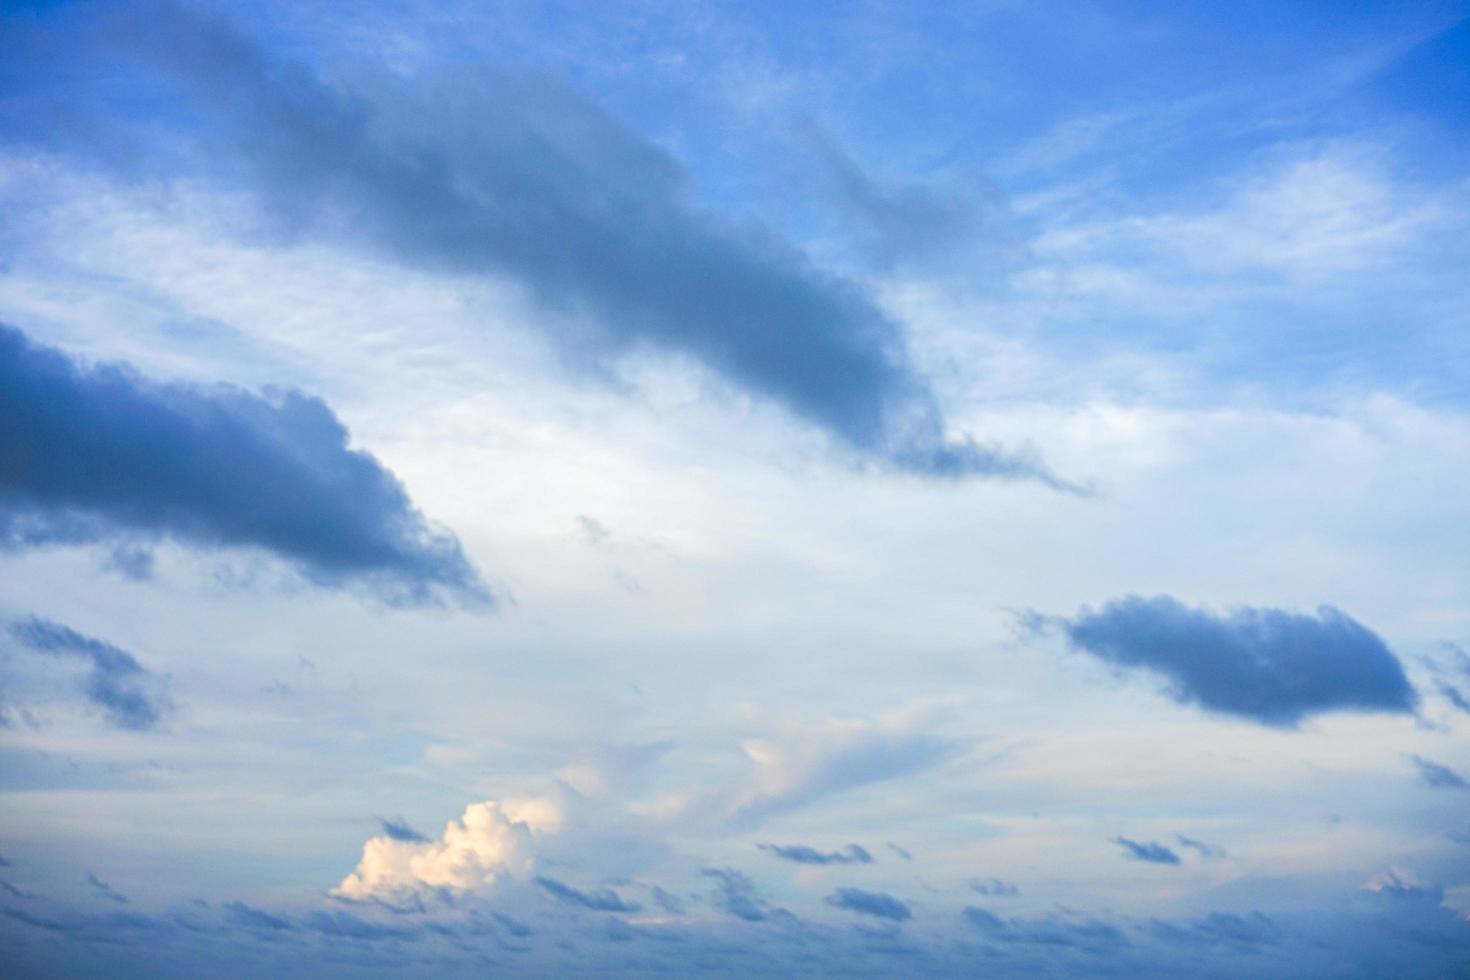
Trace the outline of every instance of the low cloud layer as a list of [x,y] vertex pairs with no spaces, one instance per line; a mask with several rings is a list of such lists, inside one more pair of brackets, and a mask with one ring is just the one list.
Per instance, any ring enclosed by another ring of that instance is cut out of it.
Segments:
[[333,585],[360,582],[394,601],[427,601],[444,592],[475,603],[489,596],[453,536],[432,529],[412,504],[400,482],[371,455],[348,447],[348,432],[323,401],[297,392],[254,393],[223,385],[210,387],[151,381],[121,363],[83,367],[57,350],[34,343],[19,331],[0,324],[0,543],[19,548],[51,542],[81,543],[132,538],[165,539],[196,547],[247,547],[263,549],[289,562],[312,582]]
[[1187,606],[1168,595],[1149,598],[1130,596],[1108,602],[1099,611],[1086,608],[1071,618],[1025,614],[1021,624],[1035,632],[1059,629],[1073,647],[1120,668],[1146,670],[1165,679],[1167,693],[1176,700],[1276,727],[1293,727],[1311,715],[1332,711],[1412,713],[1419,701],[1398,659],[1375,633],[1335,608],[1322,606],[1315,617],[1278,609],[1241,607],[1224,614]]

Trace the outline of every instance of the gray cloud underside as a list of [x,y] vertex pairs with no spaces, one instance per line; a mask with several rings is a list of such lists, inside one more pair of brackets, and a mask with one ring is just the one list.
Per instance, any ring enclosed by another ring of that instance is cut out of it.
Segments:
[[155,382],[118,363],[84,368],[54,349],[33,343],[19,331],[0,324],[0,541],[17,548],[51,542],[89,542],[127,536],[162,538],[199,547],[240,546],[261,548],[287,561],[315,583],[335,585],[358,581],[393,601],[424,602],[446,592],[468,602],[482,602],[489,596],[454,537],[430,528],[393,475],[367,453],[349,448],[346,429],[323,401],[295,392],[252,393],[238,388]]
[[1120,668],[1147,670],[1163,678],[1173,699],[1278,727],[1293,727],[1312,714],[1333,711],[1412,713],[1419,700],[1398,659],[1377,635],[1334,607],[1322,606],[1315,617],[1277,609],[1242,607],[1223,614],[1187,606],[1168,595],[1149,598],[1130,596],[1108,602],[1099,611],[1085,608],[1072,618],[1026,614],[1021,623],[1035,632],[1058,628],[1073,647]]
[[[159,109],[154,121],[190,143],[192,164],[207,160],[213,176],[251,186],[268,214],[295,233],[365,241],[404,264],[458,274],[509,277],[552,314],[543,324],[569,353],[604,360],[647,348],[690,358],[742,389],[783,406],[871,460],[926,476],[1028,478],[1073,491],[1028,452],[1011,452],[949,435],[935,397],[909,356],[903,330],[854,283],[819,270],[801,252],[758,225],[723,220],[699,207],[684,170],[666,151],[553,78],[479,68],[436,79],[387,77],[323,78],[302,64],[273,58],[225,20],[176,4],[130,6],[99,32],[110,39],[97,56],[114,73],[125,71],[110,44],[132,55],[126,90]],[[132,159],[142,134],[103,139],[99,127],[66,145],[121,167]],[[57,142],[53,112],[12,112],[14,138]],[[107,106],[108,90],[93,90],[68,112],[100,114],[85,98]],[[51,42],[75,60],[93,49],[63,40]],[[61,98],[39,74],[37,104]]]

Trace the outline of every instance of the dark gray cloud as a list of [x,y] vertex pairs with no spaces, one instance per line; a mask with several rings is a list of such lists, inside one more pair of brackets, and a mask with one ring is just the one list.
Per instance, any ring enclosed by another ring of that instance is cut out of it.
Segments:
[[1099,611],[1085,608],[1072,618],[1027,613],[1021,617],[1022,626],[1034,632],[1060,629],[1072,646],[1120,668],[1148,670],[1166,679],[1168,693],[1177,701],[1279,727],[1293,727],[1309,715],[1336,710],[1412,713],[1418,700],[1400,662],[1377,635],[1334,607],[1322,606],[1315,617],[1276,609],[1243,607],[1221,614],[1187,606],[1168,595],[1149,598],[1129,596],[1106,603]]
[[1417,755],[1410,754],[1408,757],[1417,770],[1422,780],[1431,787],[1461,789],[1470,787],[1470,783],[1458,773],[1450,768]]
[[996,897],[1018,897],[1021,893],[1019,887],[1013,883],[1007,882],[997,878],[988,878],[970,882],[971,889],[981,895]]
[[779,845],[768,843],[756,845],[761,849],[781,859],[797,863],[813,865],[846,864],[872,864],[874,860],[869,851],[854,842],[839,851],[823,852],[806,845]]
[[[248,182],[270,215],[295,232],[364,240],[404,263],[461,274],[506,277],[522,285],[551,315],[542,319],[556,341],[579,356],[602,360],[650,349],[691,359],[752,394],[773,400],[870,459],[925,476],[1027,478],[1070,490],[1032,455],[949,437],[935,397],[908,354],[903,330],[854,283],[817,269],[805,255],[751,221],[725,221],[701,208],[681,166],[664,150],[555,79],[518,72],[463,68],[435,80],[387,75],[324,78],[303,64],[271,56],[225,20],[181,5],[132,4],[102,32],[133,55],[132,90],[181,109],[149,120],[191,143],[190,161],[210,160],[215,178]],[[132,139],[87,139],[89,151],[132,161]],[[125,112],[103,113],[107,92],[91,91],[98,104],[67,107],[117,121]],[[37,110],[32,129],[53,129],[52,118]],[[114,74],[130,62],[102,53]],[[67,53],[76,60],[87,50],[73,45]]]
[[1111,840],[1124,849],[1126,854],[1133,859],[1146,862],[1171,865],[1177,865],[1181,863],[1179,856],[1173,851],[1163,845],[1156,842],[1143,843],[1119,836]]
[[585,892],[548,877],[536,876],[535,883],[559,901],[568,904],[595,911],[612,912],[634,912],[639,910],[641,906],[626,901],[610,888],[601,888]]
[[100,640],[85,636],[63,625],[33,616],[9,622],[7,631],[13,639],[29,650],[51,656],[81,660],[90,666],[82,682],[82,693],[86,700],[101,710],[110,723],[120,728],[135,730],[148,730],[158,726],[172,705],[162,690],[163,682],[144,668],[132,654]]
[[402,817],[392,819],[379,816],[375,818],[379,823],[384,835],[396,841],[415,843],[426,843],[429,838],[409,825]]
[[841,887],[825,898],[826,903],[834,907],[860,914],[896,922],[903,922],[912,918],[912,912],[906,903],[886,893],[874,892],[848,887]]
[[430,528],[393,475],[367,453],[348,448],[348,432],[323,401],[295,392],[252,393],[225,385],[211,387],[150,381],[122,364],[81,367],[56,350],[33,343],[18,331],[0,324],[0,542],[20,547],[53,541],[86,542],[132,536],[169,539],[201,547],[236,546],[262,548],[290,562],[311,580],[323,584],[362,582],[394,601],[423,602],[445,592],[475,603],[489,597],[454,537]]

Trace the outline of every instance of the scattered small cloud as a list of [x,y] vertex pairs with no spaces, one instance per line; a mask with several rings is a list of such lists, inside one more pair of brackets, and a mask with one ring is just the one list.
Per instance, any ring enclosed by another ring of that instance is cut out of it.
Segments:
[[825,899],[826,903],[834,907],[862,915],[898,922],[909,921],[912,917],[912,912],[906,903],[886,893],[869,891],[848,887],[838,889]]
[[1142,843],[1120,836],[1112,838],[1112,841],[1124,849],[1126,855],[1132,859],[1150,863],[1177,865],[1181,863],[1179,856],[1173,851],[1163,845],[1156,842]]
[[874,860],[869,851],[855,843],[849,844],[843,850],[825,852],[803,845],[779,845],[768,843],[756,845],[761,849],[783,860],[811,865],[850,864],[872,864]]

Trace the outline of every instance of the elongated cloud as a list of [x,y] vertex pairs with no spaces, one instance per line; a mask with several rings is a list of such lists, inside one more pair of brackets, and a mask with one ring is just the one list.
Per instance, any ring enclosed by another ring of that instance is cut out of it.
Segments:
[[1169,848],[1156,842],[1138,842],[1122,836],[1113,838],[1113,842],[1123,848],[1126,855],[1132,859],[1150,863],[1177,865],[1181,863],[1178,854]]
[[8,634],[13,640],[33,652],[57,658],[77,660],[87,664],[89,669],[82,682],[82,694],[90,704],[101,710],[111,724],[122,729],[145,730],[157,727],[172,705],[163,690],[164,683],[140,664],[132,654],[108,643],[79,633],[63,625],[32,616],[9,623]]
[[394,476],[367,453],[349,448],[347,431],[323,401],[295,392],[257,394],[231,387],[155,382],[118,363],[84,368],[56,350],[33,343],[19,331],[0,324],[0,542],[19,548],[53,541],[88,542],[124,537],[165,538],[196,547],[259,547],[291,563],[312,581],[329,585],[361,581],[391,599],[417,603],[447,592],[469,602],[489,597],[454,537],[431,529]]
[[896,922],[906,921],[912,918],[912,912],[906,903],[886,893],[874,892],[843,886],[827,897],[826,903],[834,907],[859,914]]
[[781,845],[762,843],[759,848],[783,860],[801,864],[816,865],[845,864],[871,864],[874,860],[870,852],[856,843],[851,844],[839,851],[823,852],[806,845]]
[[[152,4],[132,8],[105,31],[148,67],[132,83],[190,107],[189,124],[177,126],[220,176],[247,181],[269,213],[304,234],[345,232],[412,266],[513,279],[553,315],[542,319],[556,341],[604,359],[647,348],[692,359],[751,394],[777,402],[864,456],[915,473],[951,478],[973,475],[1032,478],[1063,487],[1034,457],[949,437],[934,395],[908,355],[903,330],[853,283],[819,270],[800,252],[760,227],[724,221],[698,207],[684,169],[664,150],[556,80],[481,69],[432,80],[328,81],[304,65],[271,56],[226,22],[180,5]],[[95,102],[71,110],[105,112],[106,93],[92,92]],[[46,132],[52,118],[38,111],[36,127]]]
[[1169,596],[1149,598],[1130,596],[1109,602],[1097,611],[1085,608],[1072,618],[1026,614],[1021,623],[1034,631],[1059,628],[1073,647],[1121,668],[1146,670],[1163,678],[1173,699],[1279,727],[1293,727],[1306,717],[1331,710],[1411,713],[1419,700],[1398,659],[1377,635],[1334,607],[1322,606],[1315,617],[1271,608],[1238,608],[1224,615],[1188,606]]

